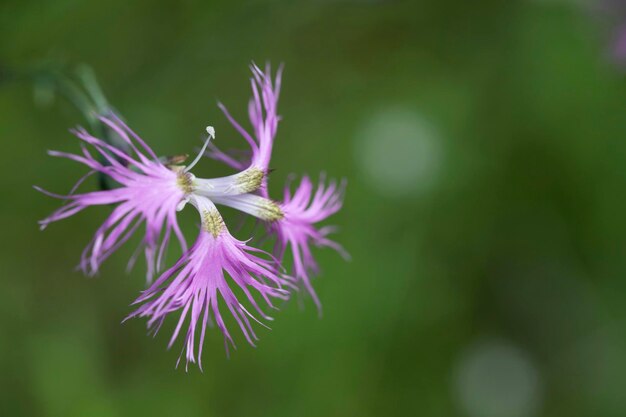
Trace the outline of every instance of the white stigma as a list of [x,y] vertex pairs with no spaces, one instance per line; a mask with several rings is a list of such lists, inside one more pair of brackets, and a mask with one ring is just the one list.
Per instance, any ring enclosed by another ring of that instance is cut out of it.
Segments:
[[208,136],[202,148],[196,157],[190,165],[185,168],[184,172],[189,172],[199,161],[204,154],[209,143],[211,139],[215,139],[215,129],[211,126],[207,126],[206,129]]

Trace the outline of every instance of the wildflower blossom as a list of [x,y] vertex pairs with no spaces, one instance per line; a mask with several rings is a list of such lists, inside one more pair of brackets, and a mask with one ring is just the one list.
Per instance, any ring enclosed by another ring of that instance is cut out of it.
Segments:
[[255,65],[251,65],[251,70],[253,75],[250,80],[253,95],[249,102],[248,108],[249,118],[252,125],[254,134],[248,133],[230,114],[224,105],[219,102],[219,107],[233,126],[249,144],[251,150],[238,159],[231,153],[220,151],[216,146],[211,146],[208,156],[225,163],[233,168],[247,172],[249,176],[258,180],[258,189],[261,194],[267,197],[267,178],[273,145],[280,117],[277,113],[278,100],[280,93],[282,73],[282,65],[278,70],[273,83],[269,65],[264,72]]
[[[132,152],[125,152],[79,129],[74,132],[83,142],[82,155],[57,152],[49,153],[79,162],[91,169],[65,197],[43,191],[68,203],[41,222],[42,227],[96,205],[114,205],[111,214],[97,230],[93,239],[82,254],[80,266],[88,274],[95,274],[104,260],[130,237],[141,224],[146,226],[142,242],[148,264],[148,283],[160,268],[172,233],[178,238],[183,252],[175,264],[160,275],[135,301],[136,309],[127,317],[146,317],[149,330],[156,333],[170,314],[181,313],[169,343],[171,348],[187,321],[183,348],[187,364],[197,362],[200,368],[206,327],[214,322],[223,334],[226,347],[235,343],[220,311],[220,304],[228,309],[248,342],[253,345],[257,338],[250,320],[261,323],[256,317],[271,321],[261,307],[276,308],[274,302],[288,298],[290,290],[301,284],[310,292],[316,304],[320,303],[310,283],[311,274],[319,270],[311,252],[311,245],[331,247],[343,253],[341,246],[326,237],[335,229],[316,225],[341,209],[344,185],[322,180],[316,190],[308,177],[304,177],[292,197],[288,187],[282,202],[269,199],[267,185],[270,159],[278,124],[277,107],[281,81],[280,68],[273,82],[269,68],[264,72],[253,65],[252,89],[254,94],[248,108],[255,135],[248,134],[220,104],[228,119],[250,144],[251,152],[246,160],[235,158],[212,145],[215,133],[212,127],[207,127],[208,138],[198,156],[187,166],[174,164],[183,161],[161,161],[144,141],[115,116],[99,118],[119,136]],[[266,231],[277,238],[273,256],[231,235],[215,204],[232,207],[266,222]],[[219,178],[198,178],[191,171],[210,146],[209,155],[238,170],[235,174]],[[177,221],[177,212],[188,205],[193,206],[201,216],[200,228],[194,245],[188,249]],[[105,190],[83,193],[74,193],[86,177],[96,172],[112,179],[118,186]],[[289,246],[293,257],[293,278],[285,272],[282,261]],[[246,308],[238,299],[245,299],[251,308]],[[87,144],[98,152],[95,156],[90,153]]]
[[[230,206],[255,216],[267,222],[269,232],[277,237],[275,252],[281,261],[288,246],[290,247],[293,261],[293,276],[300,281],[310,294],[319,310],[321,304],[311,284],[311,275],[320,272],[309,246],[330,247],[340,252],[345,257],[349,257],[341,246],[326,237],[335,229],[328,226],[316,230],[314,225],[335,213],[341,208],[344,185],[338,186],[334,181],[326,188],[322,182],[313,196],[313,186],[309,177],[304,177],[293,199],[287,186],[284,201],[275,203],[269,199],[265,175],[258,191],[259,196],[248,194],[233,196],[213,196],[216,203]],[[247,166],[260,169],[264,174],[268,172],[270,157],[280,117],[277,113],[278,102],[280,91],[282,70],[280,68],[273,83],[269,66],[264,72],[254,65],[250,67],[254,76],[251,78],[252,96],[249,102],[249,117],[253,130],[254,136],[247,132],[229,113],[224,106],[220,106],[233,126],[246,140],[251,148],[247,159],[236,159],[232,153],[222,152],[213,145],[207,155],[236,169],[243,169]]]
[[272,299],[288,299],[288,291],[282,288],[290,283],[278,274],[272,260],[267,260],[255,255],[262,252],[236,239],[230,234],[214,204],[209,199],[193,195],[189,201],[197,208],[201,218],[201,229],[196,242],[178,261],[174,266],[160,276],[157,281],[134,302],[143,303],[131,316],[149,317],[148,326],[157,332],[167,315],[182,309],[178,323],[170,340],[169,347],[174,343],[188,315],[189,323],[185,337],[185,347],[187,363],[196,361],[196,340],[195,331],[200,323],[200,336],[197,346],[198,363],[201,368],[201,356],[206,328],[212,317],[224,335],[226,347],[234,342],[223,320],[218,304],[219,295],[232,314],[248,342],[253,345],[257,338],[248,318],[260,323],[237,299],[226,279],[225,272],[235,285],[240,288],[256,312],[265,320],[272,320],[269,316],[265,315],[250,290],[258,293],[267,305],[273,309]]
[[[189,179],[184,172],[169,168],[160,162],[151,148],[118,118],[113,115],[109,118],[101,117],[100,121],[115,131],[130,147],[135,155],[125,153],[101,140],[92,136],[85,130],[81,128],[74,130],[74,134],[83,142],[82,155],[53,151],[48,151],[51,156],[63,157],[81,163],[92,170],[76,184],[69,195],[58,195],[36,188],[49,195],[66,200],[67,203],[39,223],[42,229],[51,223],[71,216],[91,206],[106,205],[117,205],[96,232],[92,240],[83,251],[79,267],[89,276],[97,273],[102,262],[131,237],[141,224],[145,224],[145,234],[142,242],[147,262],[147,280],[151,280],[155,271],[160,263],[173,231],[177,238],[183,251],[188,247],[177,222],[176,209],[180,202],[189,191]],[[74,192],[86,177],[96,172],[105,174],[121,186],[113,189],[74,194]],[[98,154],[94,156],[85,145],[90,145]]]
[[226,205],[247,213],[267,222],[270,232],[276,235],[277,239],[275,253],[278,259],[283,259],[287,248],[290,248],[293,261],[293,270],[292,275],[299,280],[311,296],[317,307],[321,310],[321,303],[311,283],[311,276],[319,272],[319,267],[312,254],[311,246],[333,248],[346,258],[350,257],[342,246],[328,238],[329,234],[335,231],[334,227],[328,225],[317,229],[316,224],[324,220],[341,209],[342,205],[345,182],[338,184],[331,180],[327,186],[322,179],[316,191],[309,177],[304,176],[293,195],[288,185],[284,191],[284,199],[280,202],[275,202],[264,197],[251,194],[221,197],[214,199],[216,203]]

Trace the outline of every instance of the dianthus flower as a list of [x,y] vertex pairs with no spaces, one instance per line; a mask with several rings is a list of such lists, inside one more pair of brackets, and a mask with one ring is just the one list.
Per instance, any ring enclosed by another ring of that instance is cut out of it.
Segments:
[[[81,163],[92,170],[77,182],[70,194],[65,196],[54,194],[38,189],[49,195],[66,200],[67,203],[39,223],[42,229],[51,223],[71,216],[90,206],[105,205],[116,205],[109,216],[97,230],[92,240],[83,252],[79,266],[88,276],[97,273],[102,262],[131,237],[141,224],[145,224],[145,234],[142,241],[147,262],[147,278],[150,282],[173,232],[174,232],[184,252],[187,247],[176,217],[176,209],[189,190],[187,174],[182,170],[173,169],[160,162],[151,148],[118,118],[114,116],[100,117],[100,121],[115,131],[130,147],[135,155],[125,153],[101,140],[90,135],[86,130],[79,128],[72,132],[83,142],[81,155],[52,151],[47,152],[52,156],[63,157]],[[86,177],[98,172],[105,175],[121,185],[113,189],[76,194],[74,192]],[[86,145],[90,145],[98,154],[93,155]]]
[[[331,226],[317,228],[316,224],[324,220],[341,209],[345,187],[345,180],[339,185],[333,180],[326,187],[322,178],[316,192],[309,177],[304,176],[299,186],[292,197],[289,186],[285,187],[283,201],[274,201],[269,198],[266,182],[263,182],[257,193],[251,193],[228,196],[220,196],[213,199],[216,203],[226,205],[255,216],[265,222],[269,233],[276,237],[274,252],[278,259],[283,260],[287,247],[291,250],[292,263],[291,274],[309,293],[321,313],[321,303],[311,283],[311,277],[320,271],[312,254],[311,246],[334,248],[345,258],[349,257],[345,250],[337,243],[326,237],[336,229]],[[269,168],[271,151],[280,118],[277,111],[281,82],[282,67],[278,71],[276,78],[273,83],[269,66],[264,73],[257,66],[252,66],[253,77],[251,81],[253,94],[248,107],[250,121],[254,134],[248,133],[228,112],[224,106],[220,106],[233,126],[250,145],[249,160],[238,159],[212,146],[207,156],[221,161],[237,170],[247,166],[256,167],[267,175]]]
[[[343,253],[343,248],[326,237],[334,228],[316,225],[341,209],[344,185],[324,181],[315,189],[309,178],[305,176],[292,196],[287,186],[282,202],[270,199],[267,186],[271,154],[279,120],[277,109],[282,69],[278,71],[273,83],[269,69],[264,72],[252,65],[252,99],[248,108],[254,134],[248,134],[220,104],[227,118],[248,142],[251,149],[247,157],[237,159],[212,145],[215,133],[212,127],[207,127],[208,138],[198,156],[187,166],[160,159],[144,141],[116,116],[100,117],[100,121],[117,134],[125,145],[123,150],[91,135],[81,127],[72,132],[82,141],[82,155],[51,151],[50,155],[64,157],[87,166],[90,170],[72,189],[68,195],[53,194],[38,188],[46,194],[65,200],[66,204],[40,223],[42,228],[53,222],[69,217],[90,206],[110,205],[112,210],[83,252],[79,266],[88,275],[97,273],[102,262],[124,243],[143,225],[144,229],[141,245],[146,256],[148,288],[133,302],[137,309],[127,317],[147,317],[149,329],[156,333],[169,315],[181,312],[169,344],[170,348],[185,326],[184,349],[187,364],[197,362],[200,367],[206,327],[214,322],[224,336],[226,346],[235,344],[220,310],[228,309],[247,341],[253,345],[257,337],[250,321],[271,320],[262,307],[274,309],[276,300],[287,300],[291,290],[301,284],[310,292],[318,307],[320,303],[311,285],[310,277],[318,268],[311,251],[311,245],[331,247]],[[265,221],[267,233],[277,237],[273,255],[252,246],[249,241],[240,241],[231,235],[216,205],[226,205]],[[224,177],[207,179],[196,177],[191,171],[208,148],[209,155],[236,169],[237,173]],[[200,225],[195,244],[189,249],[177,220],[177,213],[187,206],[195,207],[200,217]],[[111,189],[81,193],[75,191],[94,172],[110,178],[117,185]],[[182,255],[174,265],[162,272],[165,252],[173,233],[182,247]],[[282,262],[287,248],[291,249],[293,264],[288,274]],[[245,299],[250,307],[246,308],[239,298]],[[161,274],[152,282],[156,273]]]

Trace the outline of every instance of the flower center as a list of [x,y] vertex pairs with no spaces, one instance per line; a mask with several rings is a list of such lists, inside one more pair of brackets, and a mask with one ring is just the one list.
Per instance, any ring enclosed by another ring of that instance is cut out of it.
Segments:
[[177,184],[184,193],[186,195],[193,193],[194,189],[193,182],[193,178],[191,173],[187,172],[181,166],[177,171]]

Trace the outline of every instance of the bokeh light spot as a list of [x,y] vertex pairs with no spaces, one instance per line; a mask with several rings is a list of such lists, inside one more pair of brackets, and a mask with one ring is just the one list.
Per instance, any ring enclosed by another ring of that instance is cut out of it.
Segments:
[[469,347],[463,354],[455,372],[454,382],[458,401],[465,414],[472,417],[529,417],[535,415],[540,405],[541,382],[539,373],[527,355],[521,350],[514,346],[498,341],[485,341]]
[[356,153],[360,167],[369,184],[382,195],[396,197],[419,194],[429,190],[436,180],[440,170],[442,149],[439,135],[434,126],[419,113],[407,108],[387,108],[375,114],[365,122],[356,137]]

